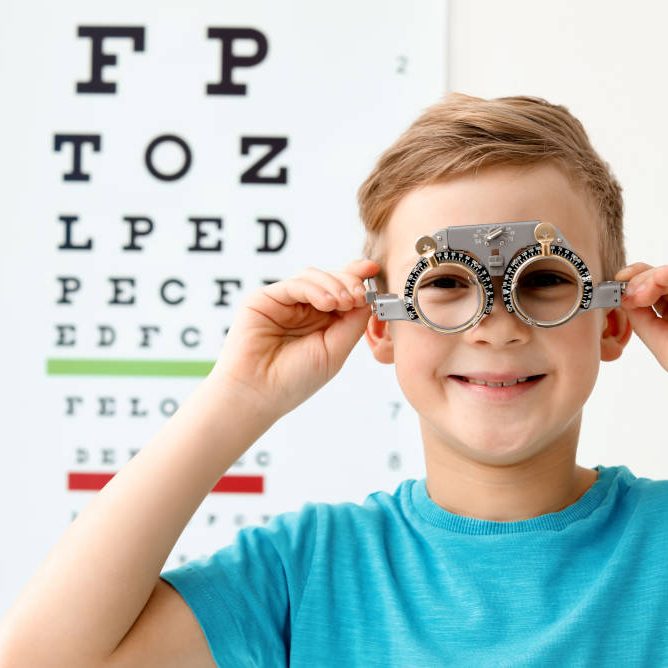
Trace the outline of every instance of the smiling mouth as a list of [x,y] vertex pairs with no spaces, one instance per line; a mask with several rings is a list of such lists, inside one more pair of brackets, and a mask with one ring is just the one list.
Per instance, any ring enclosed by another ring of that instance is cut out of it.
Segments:
[[537,375],[516,378],[511,380],[494,382],[481,379],[470,378],[463,376],[455,375],[449,376],[461,382],[463,382],[474,385],[478,385],[497,388],[502,387],[509,387],[520,384],[528,384],[535,383],[547,374],[539,374]]

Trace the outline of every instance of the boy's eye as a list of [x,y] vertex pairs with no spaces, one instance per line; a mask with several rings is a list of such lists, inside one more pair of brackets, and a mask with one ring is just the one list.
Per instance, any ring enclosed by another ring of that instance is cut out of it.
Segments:
[[421,288],[442,288],[446,289],[459,288],[467,288],[468,284],[466,280],[458,277],[450,276],[440,276],[431,278],[421,283]]
[[543,288],[558,287],[567,284],[573,284],[569,277],[554,272],[544,271],[535,271],[526,276],[522,277],[521,282],[523,288]]

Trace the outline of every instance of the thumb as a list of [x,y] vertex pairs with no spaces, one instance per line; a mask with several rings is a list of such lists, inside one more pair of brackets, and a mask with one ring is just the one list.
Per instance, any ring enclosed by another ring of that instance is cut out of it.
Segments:
[[325,345],[331,356],[332,365],[336,372],[340,369],[355,345],[360,339],[366,328],[371,312],[370,306],[365,305],[340,314],[340,319],[330,326],[324,333]]

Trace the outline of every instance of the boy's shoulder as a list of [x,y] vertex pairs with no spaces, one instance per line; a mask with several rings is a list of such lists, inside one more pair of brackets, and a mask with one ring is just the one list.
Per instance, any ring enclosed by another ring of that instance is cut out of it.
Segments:
[[627,490],[627,492],[644,504],[649,504],[668,509],[668,479],[652,478],[635,475],[626,465],[620,465],[611,468],[616,469],[620,482],[620,486]]
[[382,489],[368,493],[363,501],[315,502],[306,502],[299,510],[291,511],[278,515],[273,519],[291,523],[317,523],[338,522],[343,523],[361,521],[370,521],[397,514],[403,514],[411,502],[411,497],[414,485],[419,485],[422,481],[410,478],[401,481],[392,492]]
[[381,532],[387,530],[390,525],[410,523],[412,514],[411,510],[414,486],[424,481],[414,479],[405,479],[398,484],[393,492],[381,489],[368,493],[362,502],[350,501],[331,502],[317,501],[308,501],[297,509],[277,514],[264,526],[259,529],[276,538],[309,534],[315,539],[316,534],[321,536],[332,535],[351,537],[356,534],[370,533],[377,529]]

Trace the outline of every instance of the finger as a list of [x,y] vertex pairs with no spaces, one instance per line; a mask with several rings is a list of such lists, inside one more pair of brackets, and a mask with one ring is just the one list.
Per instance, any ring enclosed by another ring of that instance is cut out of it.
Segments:
[[663,318],[668,320],[668,297],[664,296],[652,305],[652,307],[659,317]]
[[359,279],[359,283],[350,286],[355,297],[355,305],[360,306],[366,303],[366,288],[363,282],[367,279],[378,275],[382,268],[378,262],[366,258],[359,260],[355,260],[347,265],[341,273],[351,275]]
[[366,302],[366,288],[362,279],[356,273],[342,272],[333,272],[336,277],[346,286],[346,288],[353,298],[353,303],[355,307],[363,306]]
[[324,271],[314,267],[308,267],[300,276],[318,285],[320,285],[330,293],[338,298],[341,310],[348,310],[353,307],[354,301],[354,294],[348,290],[348,286],[333,273]]
[[340,298],[331,293],[322,285],[303,278],[292,278],[270,284],[264,290],[264,294],[284,306],[292,306],[299,303],[311,305],[321,311],[328,312],[338,309]]
[[614,280],[622,282],[628,282],[622,295],[622,306],[626,305],[629,298],[638,286],[643,282],[643,278],[646,276],[646,272],[650,270],[652,266],[643,262],[637,262],[623,268],[614,275]]
[[363,279],[371,277],[377,274],[381,268],[380,264],[368,258],[364,258],[360,259],[354,260],[344,267],[343,271],[347,273],[353,273]]
[[[341,271],[334,271],[326,272],[316,268],[310,268],[304,273],[310,278],[316,282],[320,277],[326,282],[326,286],[329,292],[335,295],[337,290],[344,289],[351,297],[351,307],[359,307],[366,304],[366,289],[363,282],[365,278],[368,278],[376,275],[380,269],[380,265],[374,261],[366,259],[352,261]],[[331,283],[332,277],[341,283],[341,286],[335,285]]]
[[628,281],[635,276],[637,276],[647,270],[652,268],[652,265],[642,262],[637,262],[623,268],[615,274],[614,280],[619,281]]
[[352,309],[351,311],[341,314],[341,317],[330,326],[324,333],[325,341],[328,349],[336,351],[336,356],[332,359],[338,371],[341,366],[363,334],[366,328],[370,315],[370,311],[369,307],[365,305],[364,307]]
[[668,264],[648,270],[630,282],[624,294],[623,304],[632,308],[650,307],[668,294]]

